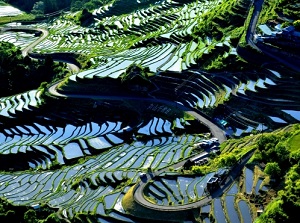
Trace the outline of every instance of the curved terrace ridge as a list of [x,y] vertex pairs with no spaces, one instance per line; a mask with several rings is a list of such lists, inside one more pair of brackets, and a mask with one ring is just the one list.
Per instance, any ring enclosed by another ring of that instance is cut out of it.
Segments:
[[[43,58],[39,58],[50,54],[47,54],[31,53],[32,49],[47,38],[49,34],[49,31],[45,29],[41,28],[32,28],[24,26],[17,26],[15,27],[6,27],[1,29],[0,32],[15,31],[20,31],[29,32],[27,31],[36,32],[40,32],[42,35],[35,41],[30,44],[22,50],[22,56],[24,57],[29,56],[36,59],[45,59]],[[56,53],[57,56],[58,54],[57,58],[52,58],[56,61],[63,62],[67,63],[67,65],[72,72],[77,73],[80,71],[80,66],[79,68],[78,63],[75,63],[74,60],[70,60],[69,58],[65,57],[63,59],[59,58],[59,54],[65,54],[63,53]]]
[[[48,92],[54,96],[58,97],[81,98],[103,99],[110,100],[140,100],[152,102],[158,102],[169,105],[174,106],[179,109],[186,112],[191,115],[209,128],[211,132],[214,137],[218,138],[220,143],[225,142],[226,138],[224,131],[211,121],[210,122],[209,117],[204,117],[204,114],[198,110],[181,105],[175,102],[159,99],[146,98],[138,97],[114,96],[89,95],[81,94],[65,94],[59,93],[56,89],[60,82],[57,82],[48,88]],[[49,34],[47,30],[39,28],[32,28],[21,26],[16,27],[10,27],[4,28],[0,31],[2,32],[15,30],[16,31],[31,31],[42,32],[43,35],[38,39],[32,43],[22,50],[22,55],[27,56],[30,50],[36,46],[45,39],[46,39]],[[72,66],[72,70],[78,72],[79,70],[78,66],[69,62],[65,61]]]
[[[153,173],[154,178],[147,174],[147,181],[145,182],[142,181],[135,185],[133,193],[133,197],[135,202],[140,205],[155,211],[162,212],[180,212],[184,211],[198,208],[207,204],[217,197],[220,197],[229,187],[240,174],[241,171],[244,167],[253,154],[255,152],[251,151],[243,157],[237,165],[233,167],[229,174],[229,175],[223,185],[221,185],[219,189],[211,193],[212,194],[207,194],[204,198],[198,201],[191,203],[183,205],[173,206],[166,206],[154,204],[145,199],[143,195],[143,191],[148,183],[150,179],[154,179],[155,177],[169,168],[165,168]],[[176,168],[183,165],[186,160],[181,162],[174,165],[173,167]]]

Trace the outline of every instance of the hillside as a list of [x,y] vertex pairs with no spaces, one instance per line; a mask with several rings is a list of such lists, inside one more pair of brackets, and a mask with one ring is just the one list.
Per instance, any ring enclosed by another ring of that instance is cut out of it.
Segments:
[[[137,222],[297,222],[296,214],[299,209],[299,138],[300,132],[299,55],[299,4],[295,1],[251,0],[175,0],[53,1],[12,1],[0,1],[2,12],[0,19],[0,68],[1,87],[0,110],[0,218],[3,222]],[[6,2],[26,12],[15,10]],[[11,10],[19,11],[16,15],[10,14]]]
[[[41,10],[42,12],[46,14],[55,12],[61,10],[71,9],[73,12],[85,9],[92,10],[94,9],[113,2],[117,4],[121,1],[109,0],[85,0],[81,1],[75,0],[29,0],[25,1],[19,0],[4,0],[4,2],[6,2],[27,12],[30,12],[35,9]],[[155,1],[151,0],[146,0],[142,1],[131,1],[126,4],[133,4],[131,5],[135,8],[130,8],[133,10],[137,9],[136,8],[148,6],[155,3]],[[42,4],[41,8],[37,6],[41,3],[43,3]]]

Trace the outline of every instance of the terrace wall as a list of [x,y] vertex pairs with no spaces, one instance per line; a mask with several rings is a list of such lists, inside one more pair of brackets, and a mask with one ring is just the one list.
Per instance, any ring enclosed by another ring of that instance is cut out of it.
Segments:
[[[136,199],[132,198],[134,203],[135,208],[138,210],[146,210],[137,212],[134,213],[135,217],[152,220],[168,222],[177,222],[189,220],[194,221],[196,216],[195,215],[199,214],[199,208],[182,210],[170,210],[168,211],[164,210],[160,210],[160,208],[155,205],[151,206],[151,208],[148,208],[136,201]],[[140,185],[138,184],[134,187],[133,191],[133,195]]]
[[50,56],[53,60],[65,62],[73,64],[81,68],[81,67],[80,63],[74,58],[77,56],[75,53],[50,53],[42,54],[29,52],[28,55],[33,58],[38,59],[44,60],[47,56]]

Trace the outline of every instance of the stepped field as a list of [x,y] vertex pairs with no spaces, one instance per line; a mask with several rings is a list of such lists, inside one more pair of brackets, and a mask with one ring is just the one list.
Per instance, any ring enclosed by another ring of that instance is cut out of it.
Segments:
[[[15,23],[6,24],[0,31],[0,41],[10,42],[24,50],[40,39],[40,34],[27,29],[42,29],[50,33],[30,49],[30,55],[36,58],[46,53],[61,63],[67,63],[70,75],[61,80],[43,85],[39,88],[0,98],[0,196],[13,205],[29,208],[39,207],[54,212],[61,222],[143,222],[126,211],[121,203],[132,187],[143,180],[142,174],[161,173],[146,183],[142,196],[157,208],[178,207],[200,201],[207,198],[206,183],[216,172],[199,175],[185,174],[181,167],[174,166],[204,152],[210,165],[219,154],[209,154],[212,150],[196,146],[214,137],[205,124],[204,118],[225,136],[233,138],[254,134],[254,138],[237,141],[228,141],[221,145],[221,155],[232,152],[239,155],[254,150],[248,146],[266,132],[293,123],[298,123],[300,119],[299,74],[276,62],[266,62],[257,66],[239,57],[239,42],[243,42],[243,31],[251,4],[250,0],[227,1],[219,0],[190,0],[132,1],[119,0],[111,2],[89,12],[92,19],[89,23],[80,23],[81,12],[66,12],[57,17],[30,24],[23,24],[20,30],[7,29],[21,24]],[[241,175],[223,194],[197,209],[201,216],[200,222],[252,222],[258,217],[254,207],[269,191],[268,178],[263,174],[260,166],[247,165],[242,168]],[[297,136],[292,146],[297,151]],[[214,69],[217,65],[226,68]],[[80,64],[77,70],[73,68]]]

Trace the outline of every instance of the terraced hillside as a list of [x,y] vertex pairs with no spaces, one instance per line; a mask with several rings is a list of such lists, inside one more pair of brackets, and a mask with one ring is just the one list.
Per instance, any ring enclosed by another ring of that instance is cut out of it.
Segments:
[[[267,175],[263,173],[262,156],[270,157],[268,152],[259,153],[261,136],[274,129],[296,123],[300,121],[299,72],[268,57],[243,46],[246,29],[253,11],[252,1],[191,0],[133,1],[118,0],[88,12],[63,13],[59,17],[31,25],[9,23],[0,32],[0,40],[12,43],[24,50],[39,39],[39,33],[29,34],[25,30],[48,30],[49,35],[30,50],[29,56],[41,59],[45,53],[62,63],[67,63],[72,74],[63,80],[44,84],[39,88],[0,99],[0,197],[21,209],[15,209],[18,223],[33,209],[39,209],[35,216],[36,220],[64,222],[145,222],[141,213],[148,214],[147,219],[155,212],[150,208],[141,207],[139,216],[124,209],[124,202],[138,183],[144,180],[146,185],[142,195],[146,200],[157,208],[182,207],[203,201],[208,201],[200,207],[195,207],[186,219],[195,222],[252,222],[256,217],[257,204],[266,206],[272,194]],[[255,152],[255,154],[232,185],[227,185],[222,196],[208,198],[207,182],[233,155],[235,161]],[[180,168],[190,159],[203,155],[207,156],[207,164],[187,170]],[[227,141],[219,147],[217,136],[221,143],[225,137],[236,138],[251,134],[255,136],[239,141]],[[171,218],[156,215],[155,220],[179,222],[175,215]],[[210,143],[209,139],[214,140],[214,149],[198,146]],[[88,22],[84,23],[85,13],[89,15]],[[5,213],[6,221],[9,217],[7,209]],[[11,30],[15,26],[22,29]],[[243,54],[243,60],[237,53]]]

